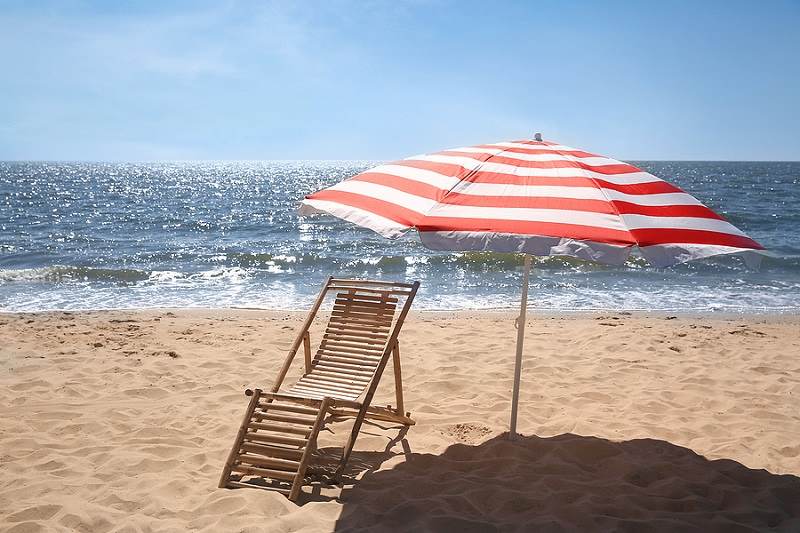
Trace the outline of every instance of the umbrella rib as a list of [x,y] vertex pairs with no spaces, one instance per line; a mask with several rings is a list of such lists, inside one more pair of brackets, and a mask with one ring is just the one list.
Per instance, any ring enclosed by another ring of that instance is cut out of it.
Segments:
[[[603,196],[622,224],[625,231],[638,247],[638,241],[627,226],[618,209],[611,199],[607,194],[605,190],[599,183],[595,177],[591,175],[591,173],[585,169],[580,168],[581,172],[591,181]],[[573,157],[561,150],[554,150],[560,155],[567,157]],[[556,172],[561,172],[561,170],[556,168]],[[570,161],[574,162],[571,158]],[[634,167],[640,170],[638,167]]]
[[[461,177],[459,177],[457,182],[451,186],[433,206],[426,212],[425,217],[433,209],[451,194],[456,187],[458,187],[471,176],[477,173],[486,162],[495,157],[510,150],[508,147],[503,147],[500,151],[494,154],[488,154],[486,158],[480,161],[479,165],[469,170]],[[414,228],[419,231],[419,227],[415,225]]]

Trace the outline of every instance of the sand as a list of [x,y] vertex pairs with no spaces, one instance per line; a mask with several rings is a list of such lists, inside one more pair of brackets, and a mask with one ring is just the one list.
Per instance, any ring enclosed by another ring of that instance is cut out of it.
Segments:
[[[279,494],[254,489],[218,490],[217,480],[246,405],[245,387],[269,387],[303,316],[299,313],[234,310],[160,310],[0,315],[0,529],[11,531],[307,531],[753,531],[800,531],[800,317],[668,317],[606,313],[588,316],[533,316],[529,318],[519,426],[524,437],[515,442],[506,441],[514,347],[513,321],[504,313],[418,313],[410,317],[401,338],[406,407],[418,423],[403,434],[391,424],[366,424],[344,487],[306,487],[298,506]],[[344,422],[321,434],[321,455],[335,456],[349,428]],[[377,404],[393,403],[391,373],[386,374]]]

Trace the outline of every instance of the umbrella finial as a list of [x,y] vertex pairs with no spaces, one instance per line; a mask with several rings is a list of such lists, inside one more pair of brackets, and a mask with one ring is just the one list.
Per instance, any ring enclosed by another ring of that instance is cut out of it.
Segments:
[[534,136],[534,140],[538,142],[542,142],[543,138],[542,139],[542,134],[537,132]]

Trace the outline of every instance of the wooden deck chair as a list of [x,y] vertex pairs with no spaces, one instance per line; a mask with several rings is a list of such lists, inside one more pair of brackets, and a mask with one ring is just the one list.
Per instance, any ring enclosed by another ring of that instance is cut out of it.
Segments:
[[[337,417],[354,416],[355,420],[336,472],[337,477],[342,473],[348,461],[364,419],[371,418],[413,425],[414,421],[404,410],[398,336],[420,283],[402,283],[328,278],[289,352],[270,392],[259,389],[245,391],[251,399],[220,479],[219,486],[231,488],[256,487],[284,492],[293,502],[299,496],[309,462],[316,448],[316,439],[329,414]],[[396,406],[378,407],[370,405],[389,357],[393,359],[396,399]],[[309,329],[326,296],[335,293],[331,315],[316,353],[312,356]],[[296,383],[284,388],[283,382],[302,343],[304,350],[304,373]]]

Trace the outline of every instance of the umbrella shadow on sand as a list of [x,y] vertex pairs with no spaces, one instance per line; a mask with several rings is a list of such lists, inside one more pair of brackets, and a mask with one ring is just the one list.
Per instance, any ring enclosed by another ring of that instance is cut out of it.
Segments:
[[390,451],[367,454],[362,458],[355,454],[356,468],[367,467],[363,478],[342,493],[343,510],[334,531],[449,531],[470,532],[507,531],[800,531],[800,477],[750,469],[735,461],[726,459],[710,461],[689,449],[662,440],[644,439],[616,442],[594,437],[565,434],[549,438],[523,437],[512,443],[503,434],[478,445],[453,444],[441,455],[407,453],[405,461],[388,470],[376,471],[376,463],[397,454]]

